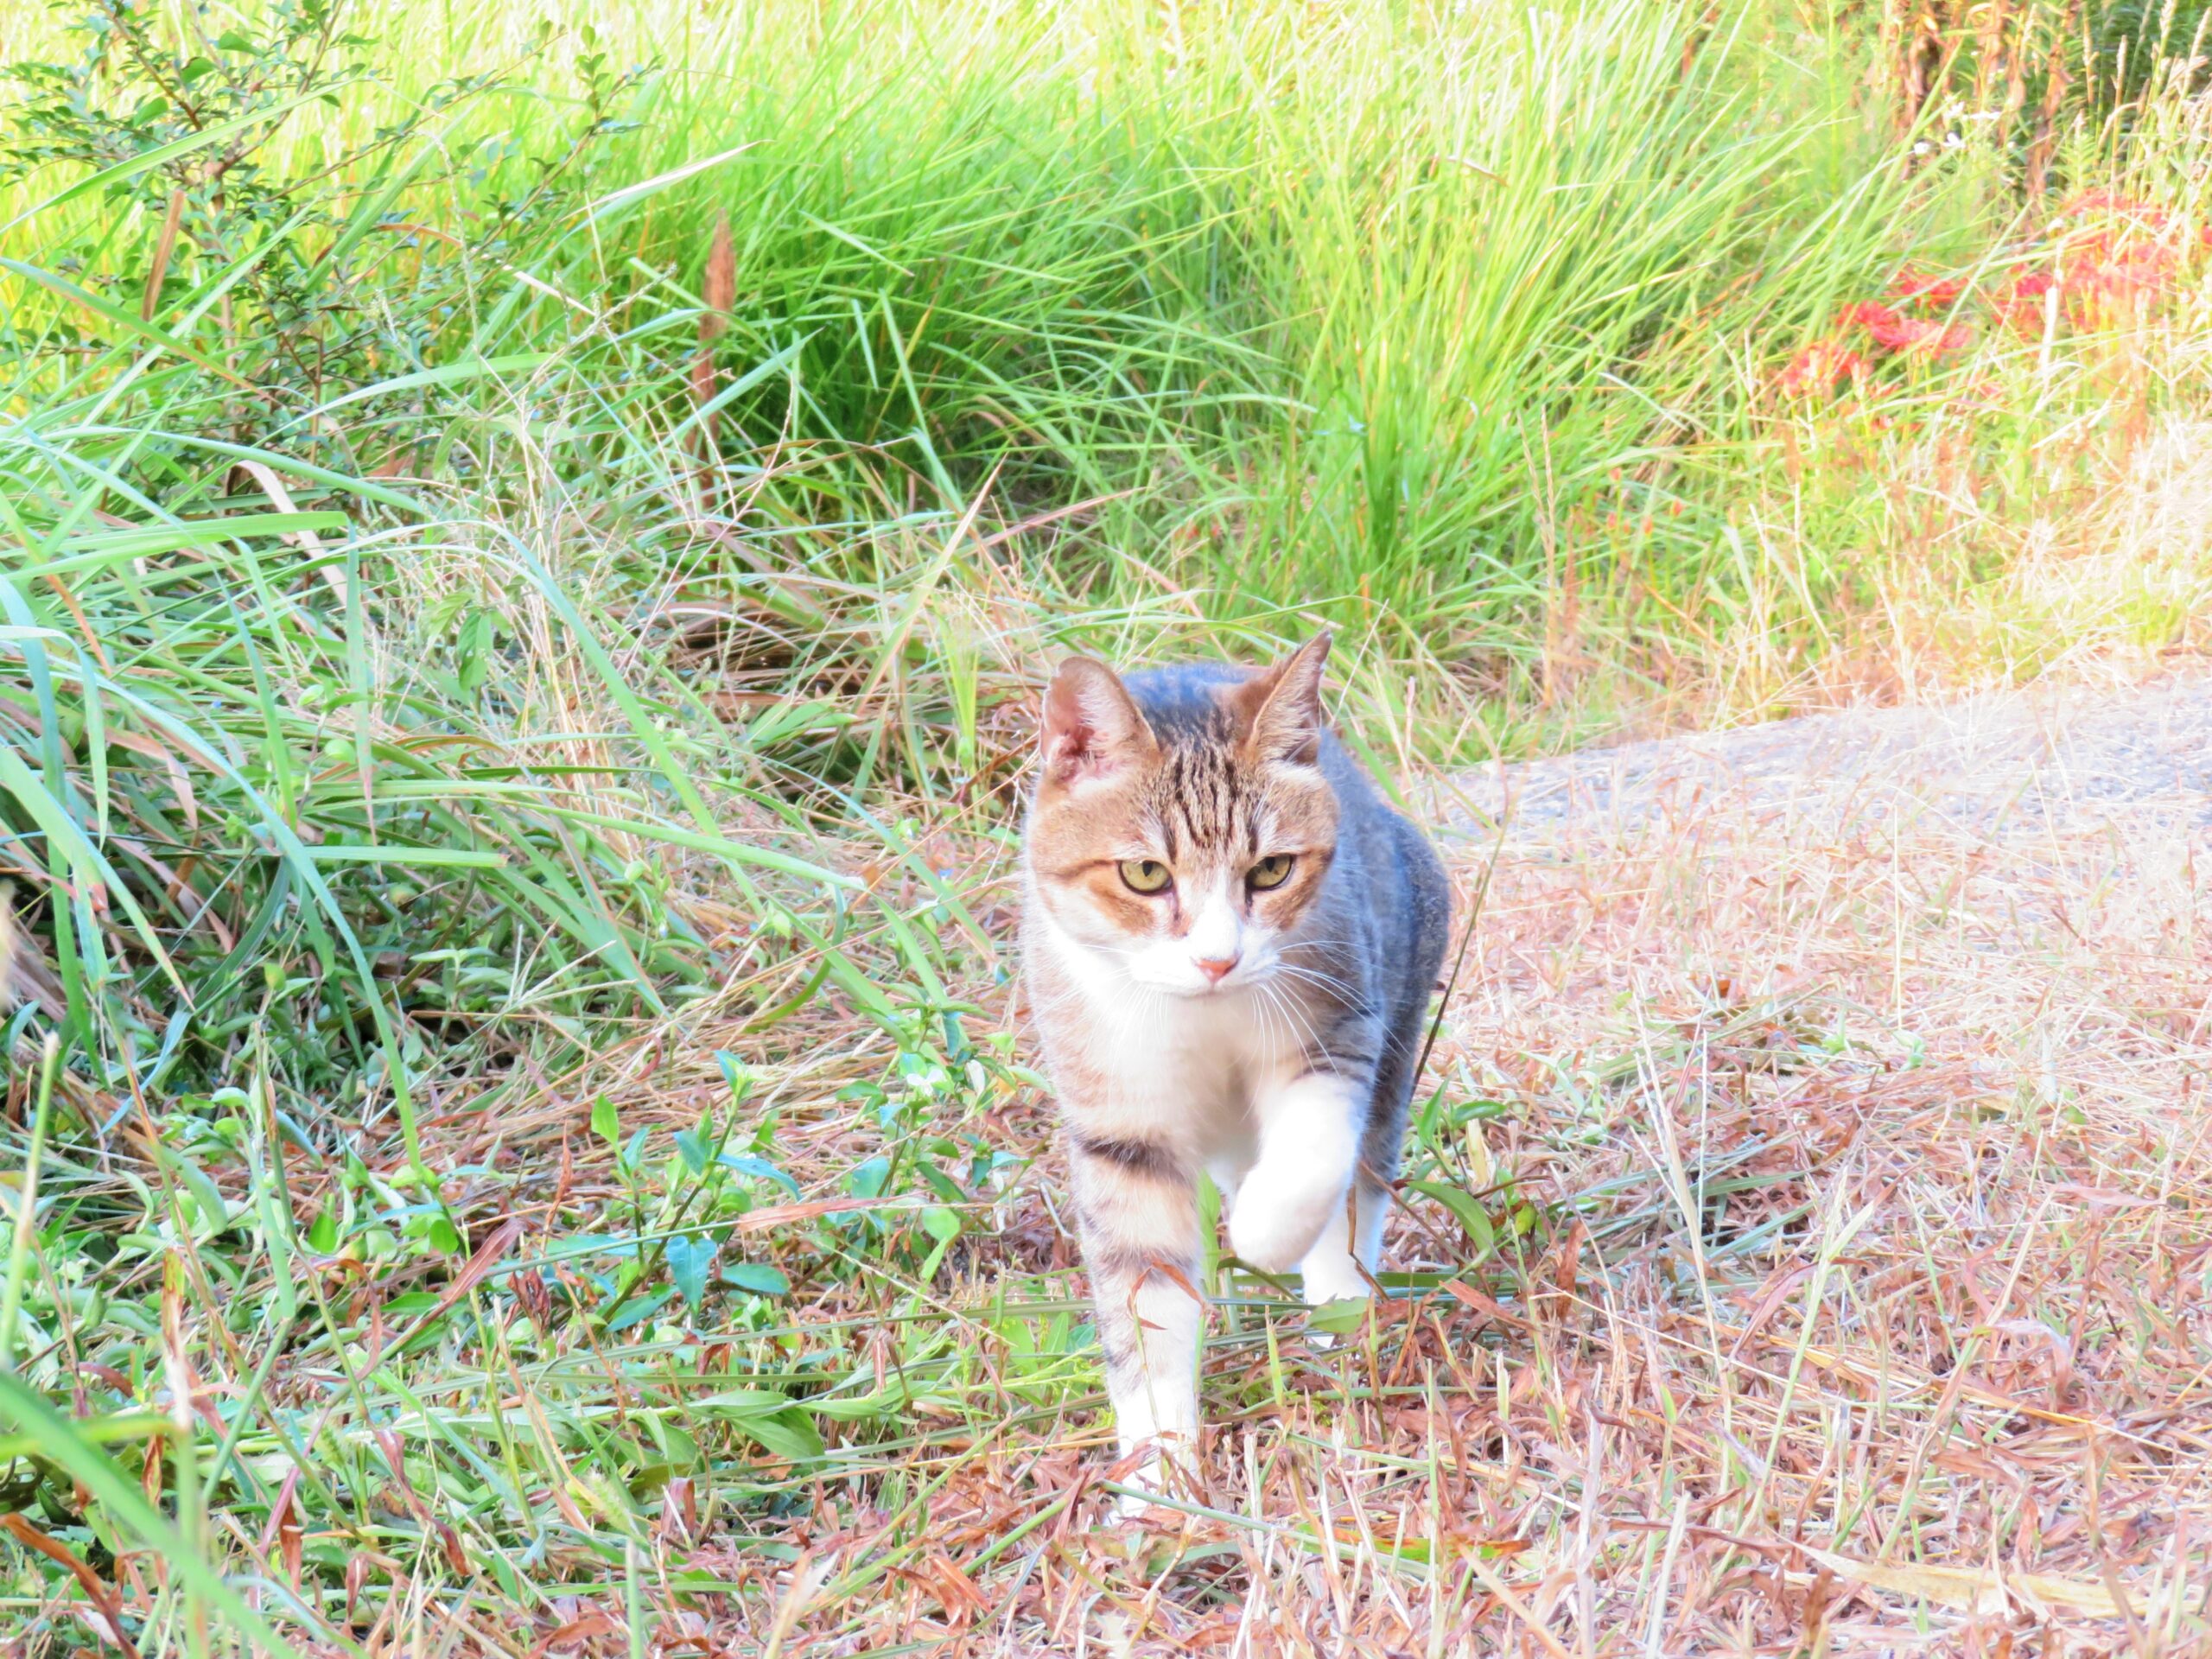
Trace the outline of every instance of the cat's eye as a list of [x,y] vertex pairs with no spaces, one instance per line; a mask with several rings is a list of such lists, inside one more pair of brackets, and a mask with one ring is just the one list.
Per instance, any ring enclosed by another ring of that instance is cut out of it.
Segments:
[[1293,855],[1279,854],[1263,859],[1253,866],[1248,873],[1248,882],[1253,889],[1264,890],[1279,887],[1287,880],[1294,864]]
[[1122,861],[1118,868],[1126,886],[1137,893],[1148,894],[1160,893],[1169,886],[1172,879],[1168,867],[1157,861],[1147,859]]

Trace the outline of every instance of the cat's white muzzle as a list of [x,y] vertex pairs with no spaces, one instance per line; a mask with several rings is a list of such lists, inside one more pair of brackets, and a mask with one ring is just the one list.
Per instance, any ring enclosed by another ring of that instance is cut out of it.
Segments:
[[1156,939],[1131,953],[1131,976],[1154,988],[1187,996],[1205,996],[1243,988],[1251,979],[1253,939],[1230,886],[1224,881],[1208,893],[1191,895],[1193,911],[1189,925],[1180,936]]
[[1182,937],[1158,939],[1131,952],[1127,960],[1131,979],[1146,987],[1185,997],[1204,998],[1249,990],[1272,976],[1280,962],[1277,941],[1264,930],[1249,927],[1231,912],[1227,925],[1205,928],[1196,925]]

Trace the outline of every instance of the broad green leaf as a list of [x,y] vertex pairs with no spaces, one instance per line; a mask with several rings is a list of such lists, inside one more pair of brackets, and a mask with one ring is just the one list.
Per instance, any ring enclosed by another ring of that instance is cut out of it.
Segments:
[[801,1199],[804,1195],[797,1181],[786,1173],[768,1160],[753,1155],[723,1152],[717,1160],[722,1166],[741,1173],[777,1183],[785,1189],[794,1199]]
[[789,1278],[783,1271],[771,1264],[739,1262],[727,1263],[721,1268],[721,1278],[725,1284],[752,1294],[775,1297],[787,1294],[791,1288]]
[[1496,1249],[1495,1228],[1482,1202],[1463,1189],[1449,1183],[1425,1180],[1408,1180],[1405,1186],[1441,1204],[1460,1223],[1480,1257]]
[[769,1452],[794,1463],[810,1463],[822,1458],[824,1449],[820,1435],[810,1418],[798,1410],[789,1410],[770,1416],[741,1418],[735,1426]]
[[708,1281],[719,1248],[711,1239],[700,1236],[680,1235],[668,1240],[664,1255],[671,1278],[687,1304],[696,1310],[704,1301]]

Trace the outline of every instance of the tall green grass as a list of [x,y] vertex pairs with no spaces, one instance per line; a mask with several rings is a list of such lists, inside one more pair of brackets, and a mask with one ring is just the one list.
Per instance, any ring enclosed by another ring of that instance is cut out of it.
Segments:
[[[1824,64],[1777,75],[1744,16],[1708,25],[1691,10],[1612,3],[1553,14],[1357,5],[1320,14],[1190,9],[1163,31],[1142,7],[745,10],[712,30],[669,36],[613,14],[576,37],[533,47],[534,12],[476,14],[455,55],[433,10],[400,13],[388,42],[401,63],[461,67],[519,60],[521,85],[480,103],[440,137],[478,189],[497,191],[570,115],[560,89],[577,52],[655,60],[621,112],[638,130],[604,156],[594,182],[606,194],[723,158],[570,232],[537,275],[569,300],[487,306],[438,345],[488,354],[561,339],[586,316],[652,296],[693,296],[717,216],[731,216],[738,296],[722,349],[741,368],[779,365],[724,416],[733,441],[866,449],[897,505],[940,506],[996,467],[1018,499],[1116,496],[1089,556],[1111,569],[1117,544],[1196,586],[1275,604],[1385,604],[1413,631],[1522,616],[1545,568],[1544,522],[1682,434],[1655,403],[1654,349],[1693,316],[1708,336],[1802,330],[1832,302],[1873,283],[1915,226],[1845,82]],[[450,189],[425,191],[424,214],[471,211]],[[310,118],[289,143],[303,165],[320,143]],[[356,127],[387,115],[365,96]]]
[[[1753,73],[1758,22],[1615,1],[1549,16],[1355,6],[1323,14],[1189,10],[1167,31],[1119,9],[750,12],[710,32],[663,37],[612,16],[566,36],[493,7],[451,35],[430,10],[355,15],[396,69],[255,126],[260,229],[162,242],[163,181],[125,158],[88,189],[51,167],[15,187],[4,466],[22,563],[13,588],[36,761],[13,781],[51,888],[39,888],[72,1032],[111,1084],[141,1065],[215,1071],[264,970],[271,1018],[293,1018],[272,939],[316,957],[298,1020],[313,1092],[353,1077],[413,1122],[403,1037],[371,988],[378,952],[469,929],[492,986],[661,1009],[724,966],[617,870],[679,833],[740,879],[770,855],[726,832],[741,807],[805,836],[793,789],[918,788],[977,758],[976,671],[1109,618],[1109,649],[1156,652],[1170,588],[1209,619],[1287,633],[1320,616],[1355,630],[1395,734],[1459,696],[1440,671],[1529,652],[1536,614],[1576,560],[1568,524],[1606,494],[1675,493],[1674,450],[1735,422],[1758,382],[1713,358],[1765,333],[1791,340],[1880,271],[1900,235],[1948,200],[1864,151],[1834,73]],[[776,714],[775,771],[734,754],[702,668],[896,694],[897,717]],[[1707,582],[1713,500],[1689,504],[1638,556],[1681,604]],[[1026,638],[980,614],[947,629],[977,556],[1018,595]],[[704,409],[693,394],[716,232],[728,238]],[[146,132],[189,154],[229,143],[168,110]],[[463,97],[429,76],[505,64],[505,79]],[[226,1013],[179,1024],[162,1011],[198,988]],[[531,755],[549,727],[584,755]],[[1406,701],[1394,664],[1428,683]]]

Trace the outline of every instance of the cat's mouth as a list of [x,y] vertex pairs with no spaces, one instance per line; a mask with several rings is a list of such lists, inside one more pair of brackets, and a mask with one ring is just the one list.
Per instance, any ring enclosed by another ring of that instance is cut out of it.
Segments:
[[1205,1002],[1256,989],[1275,977],[1282,963],[1272,941],[1254,940],[1249,934],[1243,940],[1221,949],[1218,955],[1202,954],[1184,939],[1160,938],[1113,952],[1126,982],[1135,991],[1196,1002]]
[[1252,990],[1270,977],[1271,963],[1247,961],[1217,976],[1210,975],[1204,968],[1195,968],[1189,978],[1179,975],[1149,981],[1149,988],[1197,1002],[1215,1000]]

